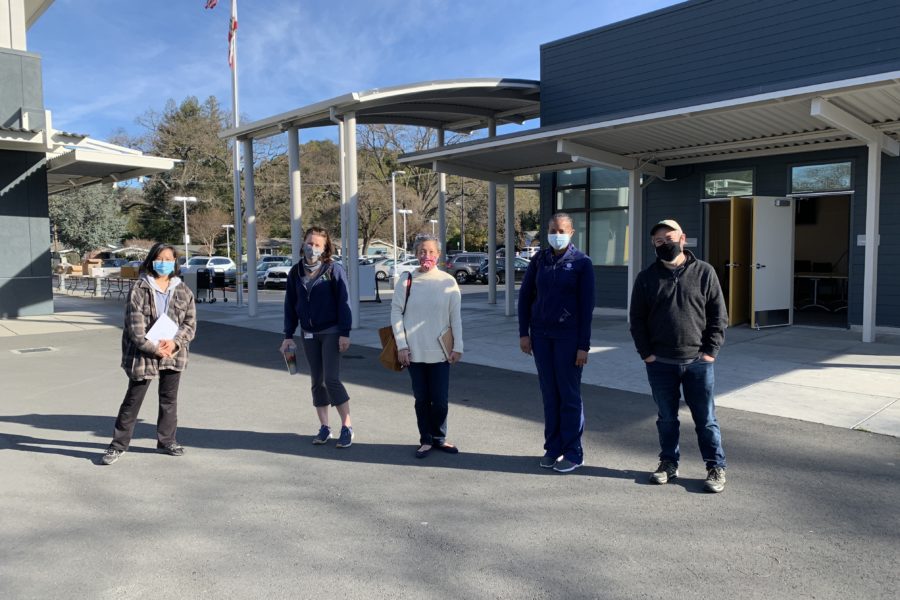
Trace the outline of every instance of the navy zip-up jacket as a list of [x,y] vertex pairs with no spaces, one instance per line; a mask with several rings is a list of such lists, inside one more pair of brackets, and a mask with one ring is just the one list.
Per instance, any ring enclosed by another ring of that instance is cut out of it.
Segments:
[[630,310],[630,330],[637,350],[642,359],[655,355],[670,359],[685,360],[696,358],[700,352],[716,357],[723,342],[728,320],[724,298],[719,281],[714,269],[710,264],[698,259],[689,251],[685,249],[686,261],[676,270],[668,269],[659,259],[639,273],[633,286]]
[[591,325],[595,299],[593,266],[590,258],[570,244],[565,253],[557,257],[551,249],[544,249],[532,258],[524,276],[518,298],[519,337],[537,334],[555,338],[577,337],[578,349],[588,351],[590,347]]
[[352,318],[346,276],[341,266],[335,262],[327,265],[310,285],[308,289],[303,285],[301,272],[302,264],[298,263],[293,266],[288,275],[284,308],[284,338],[292,338],[298,325],[305,331],[313,333],[337,326],[340,336],[349,337],[352,324]]

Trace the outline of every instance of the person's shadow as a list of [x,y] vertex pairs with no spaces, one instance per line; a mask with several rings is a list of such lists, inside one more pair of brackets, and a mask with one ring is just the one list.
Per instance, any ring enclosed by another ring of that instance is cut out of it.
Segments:
[[[324,452],[322,447],[310,444],[311,437],[281,432],[266,432],[179,427],[179,436],[189,448],[220,450],[250,450],[334,461],[422,468],[432,467],[534,475],[559,475],[551,469],[538,468],[539,457],[531,456],[460,452],[456,456],[433,450],[426,459],[417,460],[414,455],[417,445],[403,444],[355,443],[344,452]],[[44,430],[51,429],[74,432],[88,432],[99,437],[111,434],[115,420],[111,417],[88,415],[27,414],[0,416],[0,421],[28,425]],[[89,460],[98,464],[107,445],[103,443],[39,438],[21,435],[2,434],[0,438],[9,449],[58,455]],[[633,472],[588,465],[574,471],[568,475],[623,479],[636,478]],[[130,453],[153,453],[156,449],[140,446],[143,439],[156,440],[155,424],[139,421],[135,428],[134,438],[139,443],[128,448]]]

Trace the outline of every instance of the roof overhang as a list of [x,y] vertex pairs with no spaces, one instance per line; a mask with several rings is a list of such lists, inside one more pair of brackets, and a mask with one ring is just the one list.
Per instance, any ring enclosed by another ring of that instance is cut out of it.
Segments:
[[26,28],[31,28],[32,26],[52,4],[54,0],[25,0],[24,3],[25,12]]
[[47,160],[47,178],[49,195],[88,185],[99,183],[114,183],[151,175],[172,169],[177,161],[171,159],[102,149],[77,147],[65,151]]
[[432,168],[437,171],[502,182],[520,175],[591,166],[604,166],[661,176],[667,166],[857,146],[876,142],[890,155],[900,151],[896,137],[900,131],[900,71],[884,74],[657,112],[596,121],[561,125],[427,150],[402,156],[400,163]]
[[453,131],[470,131],[488,126],[489,121],[493,119],[497,125],[522,122],[540,116],[540,86],[538,81],[515,79],[480,78],[434,81],[350,93],[259,120],[221,133],[222,138],[255,139],[273,136],[292,128],[309,128],[333,125],[333,119],[353,112],[359,124],[391,124],[420,126]]
[[[137,150],[93,139],[87,136],[55,130],[51,127],[41,130],[0,127],[0,149],[23,152],[44,153],[45,157],[0,190],[1,197],[43,167],[46,171],[49,195],[92,184],[119,182],[167,171],[173,168],[178,160],[145,155]],[[50,113],[46,110],[46,123],[51,123]]]

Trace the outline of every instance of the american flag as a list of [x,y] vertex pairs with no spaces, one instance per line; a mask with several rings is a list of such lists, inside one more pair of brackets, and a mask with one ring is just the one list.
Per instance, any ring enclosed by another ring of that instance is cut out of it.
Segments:
[[[237,0],[232,0],[231,13],[228,34],[228,64],[234,70],[236,55],[236,50],[235,46],[236,42],[236,32],[238,28],[237,13]],[[207,0],[205,6],[206,9],[212,9],[217,6],[218,0]]]

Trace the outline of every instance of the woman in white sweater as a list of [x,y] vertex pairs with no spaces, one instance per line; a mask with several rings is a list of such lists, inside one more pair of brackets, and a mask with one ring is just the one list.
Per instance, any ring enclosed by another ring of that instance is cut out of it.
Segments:
[[[391,322],[397,343],[399,360],[409,371],[412,383],[420,442],[415,457],[424,459],[433,448],[452,454],[458,453],[458,448],[446,441],[449,386],[449,366],[460,361],[463,351],[462,327],[460,309],[460,292],[454,277],[436,268],[440,253],[439,243],[433,235],[421,235],[416,238],[414,249],[420,264],[419,269],[400,278],[395,289],[392,303]],[[447,329],[452,333],[452,341],[446,351],[440,339],[448,340]]]

